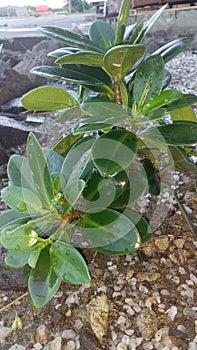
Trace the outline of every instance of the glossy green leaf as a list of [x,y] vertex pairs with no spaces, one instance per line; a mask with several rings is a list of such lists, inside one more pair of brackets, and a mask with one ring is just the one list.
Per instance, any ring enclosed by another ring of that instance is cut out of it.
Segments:
[[122,79],[124,75],[128,72],[145,53],[145,46],[143,45],[120,45],[112,48],[113,49],[108,50],[104,57],[104,67],[107,72],[112,76],[116,76],[120,79]]
[[31,270],[30,275],[28,281],[28,289],[30,298],[33,305],[35,309],[39,309],[49,302],[50,300],[57,291],[61,283],[61,279],[56,274],[53,269],[50,258],[49,248],[48,246],[41,251],[41,252],[35,268]]
[[[184,145],[196,144],[197,142],[197,123],[189,122],[174,122],[173,124],[158,126],[157,128],[153,128],[143,134],[143,138],[146,137],[150,138],[159,143],[165,143],[169,145]],[[142,133],[141,136],[142,138]]]
[[98,131],[103,130],[110,130],[113,126],[118,125],[121,123],[120,118],[110,118],[109,123],[100,121],[101,122],[97,122],[97,117],[96,119],[92,117],[91,118],[87,118],[84,122],[80,121],[74,125],[73,129],[72,130],[73,135],[81,135],[81,133],[86,133]]
[[7,226],[3,228],[2,229],[1,231],[0,242],[3,247],[10,250],[18,250],[27,249],[27,248],[32,246],[37,243],[37,238],[38,236],[36,232],[30,227],[29,228],[29,224],[25,224],[18,227],[14,228],[13,229],[14,225]]
[[[133,223],[123,214],[111,209],[104,209],[98,212],[91,212],[84,214],[82,218],[80,230],[88,242],[90,246],[99,249],[106,250],[106,253],[109,249],[112,253],[119,254],[123,253],[124,254],[132,250],[132,251],[137,250],[140,246],[141,242],[139,234]],[[120,244],[120,240],[123,240],[121,246]]]
[[109,23],[99,20],[95,21],[94,21],[91,26],[89,32],[90,39],[98,45],[103,51],[104,52],[108,49],[112,47],[114,43],[115,37],[115,33],[114,29]]
[[158,174],[153,163],[148,159],[144,159],[142,164],[143,164],[144,169],[146,173],[148,184],[148,190],[150,194],[155,195],[159,195],[160,193],[160,179]]
[[89,51],[79,51],[81,52],[71,53],[73,54],[68,54],[57,59],[56,62],[58,64],[83,64],[89,66],[91,66],[102,67],[103,63],[103,59],[104,55],[102,54]]
[[158,95],[153,96],[150,100],[147,101],[143,108],[143,113],[148,113],[154,111],[154,110],[159,108],[165,106],[165,105],[177,100],[182,97],[182,93],[176,90],[167,90],[163,91]]
[[154,111],[141,116],[135,120],[135,124],[142,124],[150,122],[150,121],[162,119],[165,117],[166,113],[167,112],[165,108],[160,108],[156,110],[154,110]]
[[140,235],[141,239],[141,243],[144,243],[151,239],[152,235],[152,230],[149,224],[148,223],[142,216],[135,212],[129,209],[127,209],[124,211],[124,215],[125,215],[133,222],[137,229]]
[[32,90],[24,95],[21,100],[22,105],[27,109],[31,110],[42,111],[53,111],[62,109],[70,107],[71,107],[78,104],[77,103],[73,97],[66,91],[62,88],[61,88],[54,86],[43,86]]
[[172,163],[172,165],[175,169],[176,171],[193,173],[197,175],[197,165],[191,161],[184,151],[181,147],[171,146],[170,145],[168,149],[169,151],[168,153]]
[[10,158],[8,162],[8,166],[7,170],[10,183],[10,185],[15,186],[23,187],[29,189],[37,195],[37,191],[35,187],[28,160],[27,158],[19,155],[13,154]]
[[15,269],[18,269],[24,266],[28,263],[28,259],[32,251],[33,247],[29,247],[29,248],[21,250],[12,250],[7,252],[4,259],[4,262],[6,266],[7,267]]
[[162,59],[160,55],[155,55],[147,58],[140,66],[136,73],[134,81],[133,91],[133,95],[134,101],[137,101],[139,111],[151,98],[160,93],[162,89],[165,72],[164,64]]
[[[58,67],[48,66],[36,67],[31,70],[31,73],[47,78],[71,82],[88,86],[98,85],[99,86],[106,85],[107,80],[107,84],[111,85],[111,82],[107,76],[104,72],[99,71],[97,76],[96,77],[92,75],[94,72],[89,70],[89,73],[77,65],[67,65],[62,68]],[[94,68],[99,69],[96,67],[90,67],[93,69]],[[104,73],[104,74],[101,75],[100,73]],[[71,66],[73,67],[68,67]]]
[[35,268],[41,252],[44,246],[42,245],[44,244],[38,243],[37,244],[33,246],[28,258],[28,264],[31,268]]
[[54,196],[53,189],[52,177],[51,177],[49,168],[47,163],[46,158],[41,147],[34,134],[30,133],[27,140],[27,151],[29,164],[30,166],[33,179],[36,189],[39,194],[39,197],[45,209],[50,207],[50,203]]
[[166,106],[166,107],[168,111],[172,111],[172,110],[181,108],[197,103],[197,96],[192,94],[183,94],[181,98],[178,100]]
[[135,135],[131,132],[124,129],[116,129],[104,134],[97,139],[96,140],[93,146],[92,151],[93,160],[96,167],[102,176],[108,176],[118,172],[126,168],[131,164],[135,157],[137,149],[137,140]]
[[118,21],[116,26],[115,41],[115,45],[122,43],[124,36],[127,23],[130,11],[131,4],[131,0],[126,0],[122,1],[120,10],[119,11]]
[[97,44],[95,43],[84,36],[67,30],[66,29],[53,26],[41,26],[40,29],[41,32],[50,38],[61,42],[69,46],[81,49],[82,50],[89,50],[95,52],[102,52],[102,51],[99,46],[95,45]]
[[151,16],[145,23],[145,29],[144,36],[145,36],[157,20],[160,16],[162,13],[166,8],[168,4],[166,4],[164,5]]
[[44,148],[43,150],[46,157],[50,173],[52,178],[55,179],[55,178],[60,172],[64,161],[64,157],[62,156],[58,153],[52,149]]
[[170,115],[173,121],[181,121],[196,122],[197,124],[197,117],[194,111],[191,106],[187,106],[185,107],[184,107],[170,111]]
[[72,107],[67,109],[58,116],[57,121],[59,122],[63,122],[72,120],[77,118],[81,118],[85,117],[85,115],[81,110],[79,106],[74,106],[76,107]]
[[[94,122],[97,120],[99,122],[107,122],[111,119],[109,118],[113,118],[118,117],[123,119],[121,120],[127,119],[129,116],[125,110],[119,105],[113,101],[110,100],[104,97],[91,97],[93,98],[86,99],[84,103],[82,103],[81,107],[83,112],[87,115],[89,115],[95,117]],[[82,122],[86,122],[87,118],[82,121]],[[90,118],[89,121],[91,120]]]
[[168,87],[172,80],[172,76],[170,72],[169,71],[165,69],[165,75],[163,83],[162,90],[164,90]]
[[43,213],[42,204],[41,200],[31,191],[29,189],[20,187],[18,186],[8,186],[2,190],[1,195],[3,200],[10,208],[20,212],[27,212],[31,214],[34,213],[38,212]]
[[166,63],[171,60],[175,57],[180,53],[186,49],[191,43],[193,41],[193,37],[191,36],[187,36],[189,37],[183,37],[172,41],[159,48],[159,49],[154,52],[154,54],[159,54],[163,57],[164,63]]
[[0,44],[0,61],[3,57],[3,44]]
[[72,134],[69,134],[67,135],[61,139],[57,143],[54,147],[54,151],[63,156],[64,157],[65,157],[73,144],[83,136],[79,135],[76,136]]
[[57,49],[48,53],[48,56],[55,57],[55,58],[59,58],[66,55],[67,54],[75,53],[80,51],[81,50],[76,48],[70,47],[64,47]]
[[71,148],[65,159],[61,170],[60,179],[60,185],[66,200],[69,204],[72,207],[78,199],[82,192],[85,186],[85,181],[81,177],[91,159],[91,149],[94,139],[92,138],[86,140],[82,143],[79,142]]
[[56,242],[52,244],[50,249],[51,263],[56,274],[64,281],[68,283],[75,284],[82,284],[90,282],[90,278],[87,265],[81,254],[73,247],[69,244],[64,242]]
[[11,210],[3,211],[0,215],[0,229],[4,226],[11,223],[16,220],[22,218],[26,217],[27,215],[26,213],[22,213],[12,209],[9,209]]
[[129,38],[132,34],[137,24],[138,23],[133,23],[135,24],[128,25],[125,30],[124,37],[124,39],[123,37],[125,44],[129,39]]

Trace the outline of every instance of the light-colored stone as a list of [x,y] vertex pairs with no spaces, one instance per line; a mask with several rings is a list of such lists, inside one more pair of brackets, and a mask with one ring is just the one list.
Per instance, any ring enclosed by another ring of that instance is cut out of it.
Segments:
[[62,334],[62,338],[69,339],[74,339],[76,335],[74,331],[71,329],[67,329],[63,331]]
[[12,332],[12,328],[6,327],[2,326],[4,327],[0,327],[0,343],[3,343],[8,335]]
[[166,237],[160,237],[155,239],[155,243],[156,247],[163,251],[167,250],[167,249],[169,246],[169,242],[168,237],[164,236]]
[[160,273],[152,272],[141,272],[137,273],[136,277],[138,282],[148,281],[149,282],[153,282],[157,281],[161,278],[161,274]]
[[137,325],[141,333],[144,340],[148,341],[152,339],[157,331],[157,320],[155,312],[147,308],[148,309],[144,309],[137,317]]
[[[76,345],[74,341],[72,340],[68,341],[68,343],[64,346],[63,350],[75,350],[76,349]],[[54,350],[56,350],[55,347]]]
[[25,350],[27,349],[23,346],[18,344],[15,344],[8,349],[10,350]]
[[47,338],[48,337],[47,332],[46,325],[44,324],[40,324],[42,325],[39,325],[35,332],[35,342],[38,343],[43,343]]
[[101,344],[102,343],[106,340],[105,339],[107,332],[108,327],[108,323],[109,305],[107,297],[105,294],[101,294],[101,295],[94,298],[91,301],[87,306],[87,309],[89,313],[90,319],[90,323],[93,331],[97,337]]
[[62,350],[62,338],[60,337],[58,337],[48,343],[43,349],[44,350]]

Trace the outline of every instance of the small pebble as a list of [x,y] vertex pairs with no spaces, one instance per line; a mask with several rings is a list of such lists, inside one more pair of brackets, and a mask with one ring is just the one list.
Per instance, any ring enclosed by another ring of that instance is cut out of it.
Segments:
[[62,338],[69,339],[74,339],[76,335],[74,331],[71,329],[67,329],[69,330],[64,330],[62,333]]

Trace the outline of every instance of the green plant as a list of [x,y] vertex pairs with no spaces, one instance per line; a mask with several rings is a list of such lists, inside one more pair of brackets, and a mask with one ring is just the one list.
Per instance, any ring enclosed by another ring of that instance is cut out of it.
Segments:
[[3,57],[3,44],[0,44],[0,61]]
[[[78,93],[53,86],[47,86],[36,88],[22,97],[22,104],[28,109],[40,111],[49,111],[60,110],[58,121],[64,121],[78,118],[70,133],[64,137],[51,149],[42,149],[35,136],[30,132],[27,142],[27,156],[12,155],[8,164],[8,173],[10,185],[3,190],[1,196],[10,209],[0,215],[0,225],[1,229],[0,242],[8,251],[5,257],[5,265],[11,268],[20,268],[26,265],[30,267],[28,282],[29,293],[33,306],[38,309],[47,303],[58,289],[62,281],[73,284],[88,283],[90,279],[87,264],[77,248],[88,247],[105,254],[118,255],[131,253],[140,248],[142,244],[151,238],[152,230],[145,218],[133,210],[134,204],[146,193],[158,196],[162,188],[171,188],[173,170],[197,174],[197,167],[186,154],[197,139],[197,128],[196,117],[190,105],[197,101],[197,97],[191,94],[184,94],[176,90],[167,89],[171,80],[171,75],[165,68],[165,64],[187,47],[192,41],[191,36],[178,39],[162,47],[153,54],[148,56],[142,40],[163,10],[165,6],[155,13],[149,20],[126,27],[130,6],[130,0],[123,0],[116,28],[102,21],[95,21],[90,28],[89,39],[61,28],[47,26],[41,27],[41,31],[49,37],[67,45],[48,54],[56,59],[57,67],[45,66],[33,68],[32,73],[61,81],[74,82],[79,86]],[[190,224],[195,238],[196,233]],[[178,204],[182,208],[179,199]]]

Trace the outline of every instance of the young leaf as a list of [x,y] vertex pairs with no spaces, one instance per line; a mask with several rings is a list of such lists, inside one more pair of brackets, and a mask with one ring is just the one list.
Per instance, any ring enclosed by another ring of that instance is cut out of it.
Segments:
[[8,186],[2,190],[1,195],[3,200],[10,208],[20,212],[25,212],[31,214],[39,212],[39,213],[43,213],[46,211],[43,211],[42,206],[41,200],[31,191],[29,189],[16,186]]
[[32,133],[30,133],[27,140],[27,147],[28,159],[31,170],[34,183],[37,191],[38,191],[39,195],[39,196],[44,207],[48,209],[50,207],[50,203],[54,196],[53,189],[52,177],[51,177],[49,169],[46,158],[41,147],[36,138]]
[[97,139],[94,144],[92,150],[92,155],[94,163],[96,167],[102,176],[107,176],[112,175],[126,168],[131,164],[135,157],[137,149],[137,140],[135,135],[129,131],[122,129],[116,129],[104,134]]
[[82,50],[86,50],[96,52],[102,52],[102,49],[95,43],[84,36],[78,34],[67,30],[66,29],[53,26],[41,26],[40,29],[41,32],[50,38],[61,42],[68,46],[81,49]]
[[121,6],[119,13],[118,20],[116,28],[115,39],[115,43],[113,44],[117,45],[120,44],[123,40],[125,32],[126,26],[128,20],[131,4],[131,0],[123,0]]
[[112,48],[113,49],[108,50],[104,57],[103,62],[104,60],[104,67],[107,72],[112,76],[116,76],[120,79],[122,79],[127,72],[129,72],[132,68],[137,62],[145,53],[145,46],[143,45],[120,45]]
[[91,26],[89,32],[90,39],[98,45],[103,51],[104,52],[113,46],[115,38],[115,33],[114,29],[111,25],[106,22],[99,20],[95,21],[94,21]]
[[60,64],[83,64],[89,66],[102,67],[103,63],[103,54],[97,53],[90,51],[81,51],[79,52],[68,54],[59,58],[55,61],[55,63]]
[[197,142],[197,123],[189,122],[180,122],[176,121],[178,122],[173,122],[173,124],[158,126],[157,128],[153,128],[144,133],[139,136],[142,137],[147,137],[153,140],[162,144],[162,143],[170,145],[187,145],[196,144]]
[[57,291],[61,283],[61,279],[56,274],[53,269],[50,258],[49,248],[47,245],[41,252],[39,257],[35,268],[31,270],[30,275],[28,281],[28,289],[30,298],[33,305],[35,309],[39,309],[49,302],[50,300]]
[[90,278],[88,270],[87,265],[81,254],[73,247],[69,244],[64,242],[56,242],[51,245],[50,251],[51,263],[56,274],[64,281],[68,283],[75,284],[82,284],[90,282]]
[[21,100],[21,102],[26,109],[40,111],[53,111],[62,109],[70,107],[71,107],[78,104],[77,103],[73,97],[66,91],[62,88],[57,87],[53,86],[43,86],[32,90],[24,95]]
[[147,58],[140,66],[136,73],[134,81],[133,92],[133,96],[134,100],[138,105],[138,109],[141,110],[146,103],[153,97],[161,92],[163,84],[165,72],[164,64],[162,59],[160,55],[155,55]]
[[[80,230],[84,236],[87,240],[91,247],[104,249],[109,250],[106,246],[115,244],[116,248],[114,251],[119,254],[121,249],[123,249],[123,247],[116,245],[120,239],[124,239],[124,250],[123,255],[130,250],[137,250],[140,246],[141,240],[138,232],[133,223],[123,214],[108,208],[103,210],[95,212],[91,212],[84,214],[82,218]],[[131,240],[129,245],[128,241],[128,234],[130,240]]]
[[197,124],[197,118],[195,113],[191,106],[187,106],[185,107],[184,107],[170,111],[170,115],[173,121],[181,121],[196,122]]
[[148,101],[146,103],[143,108],[143,113],[148,113],[154,111],[154,110],[171,103],[172,102],[177,100],[182,97],[182,93],[176,90],[164,90],[166,91],[162,91],[159,95],[156,95],[153,97]]

